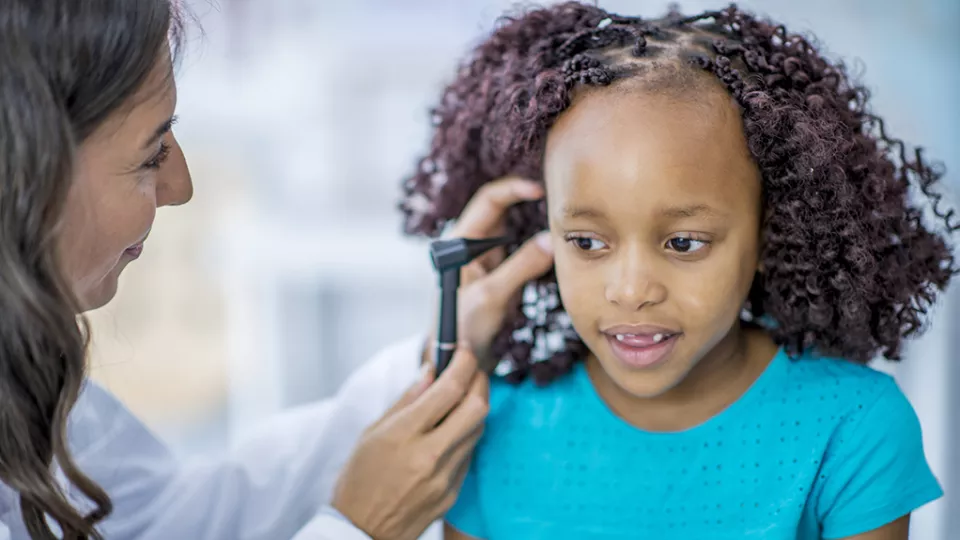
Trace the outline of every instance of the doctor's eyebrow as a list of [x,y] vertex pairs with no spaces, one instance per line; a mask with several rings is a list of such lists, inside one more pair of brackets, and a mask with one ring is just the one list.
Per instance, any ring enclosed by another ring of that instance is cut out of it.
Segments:
[[176,123],[179,118],[175,115],[174,115],[157,127],[153,133],[145,142],[142,146],[143,149],[147,149],[154,145],[158,140],[169,132]]

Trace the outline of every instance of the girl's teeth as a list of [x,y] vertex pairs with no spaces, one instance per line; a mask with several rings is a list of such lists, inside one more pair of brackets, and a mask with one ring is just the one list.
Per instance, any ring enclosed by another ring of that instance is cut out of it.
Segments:
[[[658,333],[653,336],[654,343],[659,343],[663,341],[667,336],[662,333]],[[622,342],[628,334],[616,334],[615,336],[617,340]]]

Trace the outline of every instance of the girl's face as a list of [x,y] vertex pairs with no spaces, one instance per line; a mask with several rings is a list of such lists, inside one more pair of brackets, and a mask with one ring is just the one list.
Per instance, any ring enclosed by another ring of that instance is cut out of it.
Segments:
[[636,397],[656,397],[676,386],[704,359],[733,349],[737,340],[739,315],[758,266],[761,189],[759,173],[748,151],[736,102],[718,85],[671,92],[650,92],[628,80],[614,88],[587,90],[559,119],[549,134],[544,165],[550,231],[554,239],[556,272],[561,296],[574,326],[607,375],[625,392]]

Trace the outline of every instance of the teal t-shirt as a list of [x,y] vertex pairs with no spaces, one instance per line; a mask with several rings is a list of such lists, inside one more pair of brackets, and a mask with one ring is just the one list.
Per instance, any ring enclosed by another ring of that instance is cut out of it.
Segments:
[[490,416],[459,498],[446,521],[467,535],[488,540],[579,539],[736,540],[806,540],[843,538],[876,529],[943,495],[925,459],[919,422],[911,406],[891,376],[841,359],[804,357],[792,359],[781,351],[747,392],[730,407],[703,424],[682,432],[661,433],[639,430],[613,414],[594,389],[584,365],[579,363],[572,373],[542,389],[529,382],[514,386],[502,381],[492,382]]

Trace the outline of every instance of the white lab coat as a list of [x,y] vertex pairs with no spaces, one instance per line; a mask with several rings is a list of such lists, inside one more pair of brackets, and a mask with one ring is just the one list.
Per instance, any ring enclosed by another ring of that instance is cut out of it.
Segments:
[[[379,417],[417,378],[423,338],[419,336],[384,349],[355,373],[331,399],[289,411],[251,435],[224,459],[186,464],[177,461],[168,448],[106,390],[89,382],[72,413],[68,434],[78,466],[112,496],[114,512],[99,528],[108,540],[367,540],[367,536],[323,507],[329,502],[339,473],[362,431]],[[19,514],[18,496],[9,488],[0,484],[0,540],[28,539]],[[68,493],[78,505],[83,499],[73,493]]]

